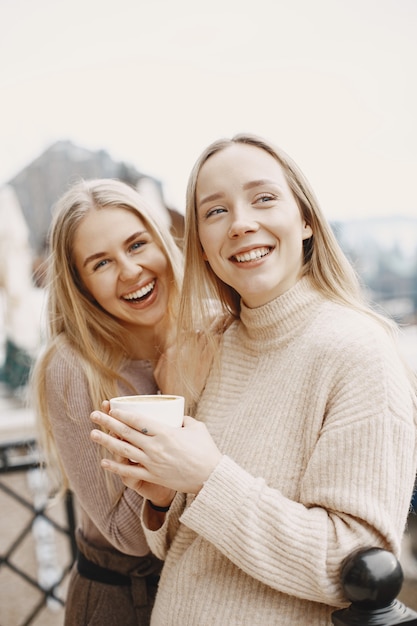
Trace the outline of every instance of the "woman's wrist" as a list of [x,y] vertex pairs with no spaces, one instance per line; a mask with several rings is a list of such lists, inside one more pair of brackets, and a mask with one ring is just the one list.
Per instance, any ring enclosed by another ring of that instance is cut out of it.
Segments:
[[176,490],[165,490],[164,488],[163,493],[155,494],[154,500],[148,497],[147,501],[151,510],[161,513],[167,513],[176,495]]
[[171,502],[169,505],[165,506],[160,506],[155,504],[150,500],[148,500],[148,503],[150,507],[152,510],[165,513],[169,511],[171,504]]
[[170,510],[171,503],[166,505],[159,505],[154,504],[150,499],[146,499],[144,503],[144,507],[143,518],[144,526],[150,531],[157,531],[164,525],[169,508]]

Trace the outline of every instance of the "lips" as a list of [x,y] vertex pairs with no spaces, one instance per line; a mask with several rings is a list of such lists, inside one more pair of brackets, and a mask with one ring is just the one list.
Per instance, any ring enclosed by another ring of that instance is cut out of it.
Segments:
[[273,248],[264,246],[259,248],[254,249],[231,256],[230,259],[238,263],[244,263],[253,261],[258,260],[268,255]]
[[129,301],[138,300],[142,299],[150,294],[154,289],[156,281],[154,279],[146,285],[139,289],[126,295],[122,296],[122,299]]

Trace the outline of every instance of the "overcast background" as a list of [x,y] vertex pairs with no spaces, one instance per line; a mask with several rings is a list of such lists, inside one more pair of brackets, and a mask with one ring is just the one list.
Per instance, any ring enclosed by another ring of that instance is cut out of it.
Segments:
[[329,219],[378,215],[417,215],[416,185],[417,165],[417,0],[219,0],[114,0],[0,0],[0,184],[7,181],[56,140],[68,139],[88,149],[106,149],[114,159],[123,160],[161,180],[167,202],[182,212],[188,173],[201,150],[212,140],[242,131],[257,132],[281,146],[298,162],[311,182]]

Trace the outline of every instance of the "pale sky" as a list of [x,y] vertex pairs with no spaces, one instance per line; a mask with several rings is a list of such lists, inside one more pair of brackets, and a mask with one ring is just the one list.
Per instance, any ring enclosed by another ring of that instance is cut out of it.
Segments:
[[417,0],[206,0],[0,0],[0,184],[4,183],[56,141],[68,139],[87,149],[106,149],[113,158],[123,160],[162,181],[166,200],[182,212],[188,175],[196,158],[210,141],[239,132],[258,133],[286,150],[305,171],[328,218],[396,215],[417,215]]

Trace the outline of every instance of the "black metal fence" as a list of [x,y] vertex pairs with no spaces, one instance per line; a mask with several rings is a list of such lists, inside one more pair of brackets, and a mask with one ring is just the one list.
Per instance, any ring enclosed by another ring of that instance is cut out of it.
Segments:
[[[7,527],[7,533],[3,532],[0,553],[0,574],[2,581],[11,578],[25,582],[26,596],[31,596],[31,601],[24,601],[23,597],[13,597],[13,602],[20,603],[18,621],[13,626],[28,626],[34,623],[42,610],[47,606],[57,609],[64,606],[65,600],[62,585],[70,570],[76,557],[76,548],[74,536],[75,522],[75,512],[71,493],[67,493],[59,515],[53,514],[50,504],[45,472],[41,468],[39,449],[35,439],[11,441],[0,445],[0,492],[9,505],[2,507],[1,515]],[[35,567],[25,567],[25,559],[21,558],[29,539],[32,545]],[[62,536],[67,543],[66,550],[57,551],[56,544]],[[26,478],[27,490],[24,483],[13,481],[20,473]],[[2,583],[2,613],[8,598],[3,596],[6,584]],[[66,555],[66,563],[61,563],[63,551]]]

